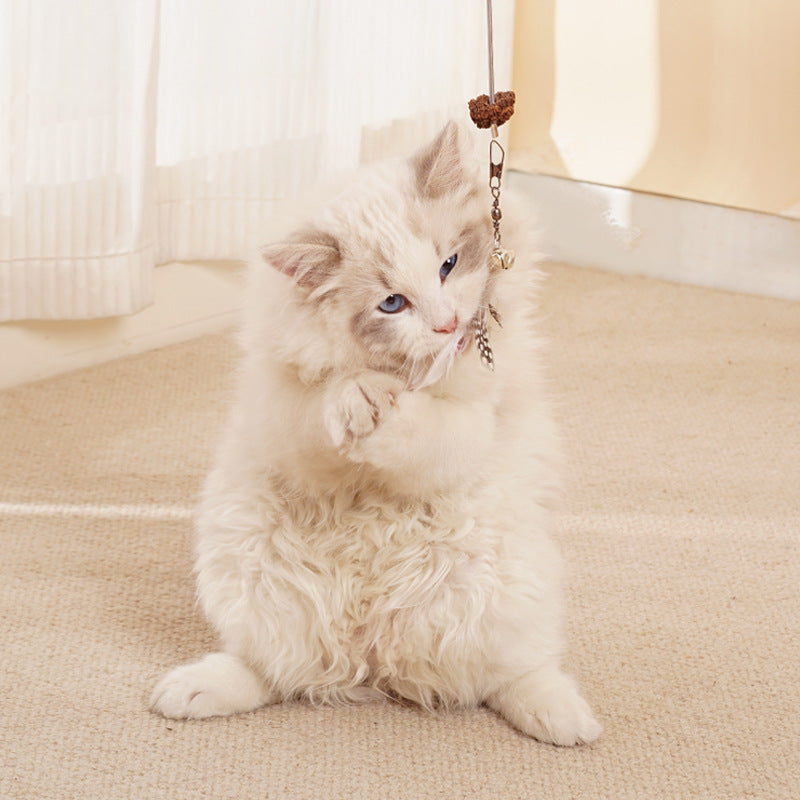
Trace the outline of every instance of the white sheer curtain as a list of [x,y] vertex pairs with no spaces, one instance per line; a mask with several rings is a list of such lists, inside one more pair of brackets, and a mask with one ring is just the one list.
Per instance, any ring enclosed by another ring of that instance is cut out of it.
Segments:
[[[153,266],[166,261],[247,257],[277,202],[311,181],[358,163],[377,131],[392,129],[411,147],[450,117],[466,118],[466,100],[487,90],[485,0],[298,0],[279,3],[263,0],[52,0],[0,0],[0,319],[85,318],[130,314],[153,301]],[[509,87],[513,0],[496,0],[494,15],[497,87]]]

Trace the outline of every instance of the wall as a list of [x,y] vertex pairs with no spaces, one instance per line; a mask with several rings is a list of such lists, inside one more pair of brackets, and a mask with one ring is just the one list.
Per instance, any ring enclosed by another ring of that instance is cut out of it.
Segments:
[[0,323],[0,388],[11,386],[189,339],[207,333],[222,330],[235,324],[241,302],[243,271],[239,262],[169,263],[157,268],[155,276],[155,304],[136,314],[126,317],[81,321],[38,321]]
[[588,0],[517,0],[514,57],[514,87],[518,96],[517,112],[511,123],[511,166],[522,170],[689,199],[800,219],[800,3],[793,0]]

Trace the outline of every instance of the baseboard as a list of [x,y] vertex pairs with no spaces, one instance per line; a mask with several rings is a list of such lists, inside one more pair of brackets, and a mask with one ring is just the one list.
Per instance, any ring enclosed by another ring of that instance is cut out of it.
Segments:
[[[549,258],[565,263],[792,300],[800,300],[800,220],[774,216],[546,176],[510,172],[507,185],[533,196],[538,208],[543,250]],[[131,317],[74,322],[17,322],[0,324],[0,389],[189,339],[234,325],[241,303],[243,270],[238,262],[173,263],[156,269],[156,303]]]
[[241,304],[243,269],[240,262],[202,262],[198,263],[174,263],[155,268],[155,303],[137,314],[127,317],[82,321],[41,321],[0,323],[0,388],[17,385],[182,341],[230,327],[236,322]]
[[542,249],[549,258],[569,264],[778,298],[800,300],[800,220],[547,176],[510,172],[507,185],[534,197],[538,211],[538,224],[543,238]]

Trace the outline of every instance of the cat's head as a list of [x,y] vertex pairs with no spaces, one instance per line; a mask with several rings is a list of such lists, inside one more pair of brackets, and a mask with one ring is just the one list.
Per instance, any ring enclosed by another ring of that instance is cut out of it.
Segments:
[[301,304],[316,307],[316,317],[341,360],[352,366],[399,373],[413,389],[438,381],[473,340],[472,321],[489,300],[493,279],[487,263],[493,242],[484,183],[480,183],[465,133],[454,123],[449,123],[433,141],[405,161],[375,167],[334,197],[311,223],[262,251],[266,262],[293,279],[293,291]]

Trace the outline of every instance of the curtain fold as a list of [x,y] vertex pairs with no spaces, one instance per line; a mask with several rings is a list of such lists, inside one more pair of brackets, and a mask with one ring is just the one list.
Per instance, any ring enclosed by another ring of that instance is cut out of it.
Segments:
[[[360,163],[378,131],[392,128],[399,148],[413,147],[450,117],[466,119],[466,100],[487,90],[485,0],[302,0],[291,3],[238,0],[223,4],[211,0],[0,0],[0,319],[85,318],[130,314],[153,301],[153,266],[175,260],[247,258],[257,244],[280,202],[310,183]],[[509,86],[513,0],[496,0],[494,14],[497,84]]]
[[128,314],[152,301],[155,248],[155,111],[158,32],[158,0],[104,0],[73,0],[69,3],[4,0],[0,20],[0,291],[0,319],[84,318]]

